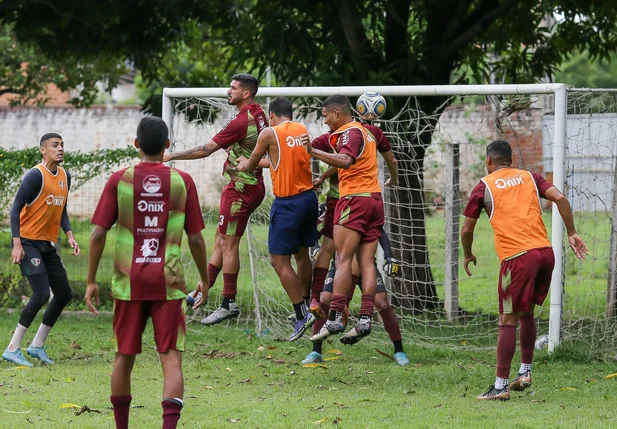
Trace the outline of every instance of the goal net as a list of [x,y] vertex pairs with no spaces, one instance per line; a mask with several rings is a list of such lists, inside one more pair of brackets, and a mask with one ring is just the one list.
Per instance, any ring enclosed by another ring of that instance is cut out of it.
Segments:
[[[556,250],[557,263],[552,286],[552,297],[537,312],[539,336],[552,331],[552,346],[561,341],[580,341],[598,348],[614,348],[615,267],[614,216],[617,115],[614,93],[570,91],[559,105],[558,85],[491,86],[336,88],[261,88],[257,100],[267,112],[267,95],[288,97],[296,106],[295,119],[306,124],[312,139],[327,131],[320,114],[322,100],[334,93],[348,94],[352,101],[365,90],[375,90],[388,96],[387,118],[374,122],[384,131],[399,162],[400,187],[384,190],[386,222],[395,257],[401,261],[402,275],[396,279],[385,279],[390,301],[399,319],[405,342],[433,346],[473,349],[494,347],[497,331],[498,309],[497,286],[499,262],[494,249],[492,231],[485,213],[477,223],[474,244],[478,265],[470,267],[474,275],[468,278],[463,269],[459,237],[464,207],[474,186],[486,173],[484,164],[486,144],[496,139],[506,139],[514,151],[513,166],[542,174],[566,194],[573,206],[577,229],[591,250],[587,260],[577,260],[568,248],[562,222],[549,202],[543,201],[545,223]],[[287,336],[292,329],[287,318],[293,309],[271,265],[266,242],[272,196],[269,172],[264,171],[267,192],[264,202],[254,214],[241,245],[238,297],[242,317],[230,322],[260,335]],[[208,89],[166,89],[164,118],[170,123],[173,150],[182,150],[209,142],[237,111],[227,104],[224,88]],[[221,150],[206,159],[174,162],[174,166],[191,174],[198,186],[207,226],[206,233],[210,253],[217,225],[220,193],[226,182],[221,174],[226,154]],[[214,310],[221,300],[222,279],[219,275],[206,308],[197,318]],[[198,280],[188,251],[184,258],[192,281]],[[358,314],[359,298],[354,300],[349,311]],[[387,176],[381,164],[382,182]]]

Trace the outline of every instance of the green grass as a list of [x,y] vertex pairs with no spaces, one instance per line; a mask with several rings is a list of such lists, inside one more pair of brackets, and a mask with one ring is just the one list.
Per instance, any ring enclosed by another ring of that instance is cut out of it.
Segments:
[[[326,344],[323,351],[334,349],[343,351],[339,359],[324,363],[327,368],[305,368],[298,363],[311,349],[306,338],[294,344],[248,334],[242,330],[221,326],[207,328],[191,323],[184,366],[186,379],[185,400],[180,426],[186,428],[446,428],[491,428],[505,426],[520,428],[544,428],[615,427],[617,419],[613,410],[617,397],[616,378],[605,380],[605,376],[617,370],[616,362],[595,362],[574,353],[561,352],[549,357],[544,351],[537,354],[534,366],[534,385],[526,392],[513,394],[509,403],[487,403],[474,400],[494,379],[494,352],[471,353],[406,346],[412,364],[403,368],[376,352],[375,347],[391,354],[391,346],[370,337],[353,347],[343,347],[338,341]],[[32,427],[37,428],[111,428],[113,423],[109,400],[109,381],[114,355],[110,318],[63,316],[50,336],[47,344],[49,355],[57,361],[53,367],[37,366],[31,369],[16,369],[8,363],[0,363],[0,428]],[[160,428],[162,379],[159,362],[154,348],[150,326],[145,333],[144,352],[138,358],[134,371],[131,428]],[[7,344],[18,315],[1,312],[0,317],[0,342]],[[101,411],[74,415],[76,410],[59,408],[64,402]],[[512,372],[517,370],[519,358],[517,354]]]

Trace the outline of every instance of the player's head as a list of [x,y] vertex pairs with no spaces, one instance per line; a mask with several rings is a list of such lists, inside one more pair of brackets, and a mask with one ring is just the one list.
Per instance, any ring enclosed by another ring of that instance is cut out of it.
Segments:
[[509,167],[512,162],[512,149],[508,142],[504,140],[495,140],[488,145],[486,149],[486,167],[489,174],[501,167]]
[[228,103],[231,105],[237,105],[247,100],[253,100],[258,90],[258,82],[256,78],[249,74],[234,74],[227,93],[228,95]]
[[55,133],[46,133],[41,137],[40,142],[40,151],[45,161],[50,162],[48,161],[59,163],[64,160],[64,143],[62,138],[59,134]]
[[168,128],[164,121],[160,118],[152,116],[142,118],[137,129],[137,137],[135,140],[135,146],[140,149],[143,154],[151,156],[163,155],[165,149],[169,147]]
[[350,122],[352,119],[352,108],[349,99],[343,95],[336,94],[329,97],[322,103],[322,113],[326,124],[332,132],[336,130],[346,123]]
[[278,97],[270,102],[269,107],[269,114],[270,124],[277,125],[282,122],[286,120],[291,120],[293,115],[293,107],[292,103],[287,98]]

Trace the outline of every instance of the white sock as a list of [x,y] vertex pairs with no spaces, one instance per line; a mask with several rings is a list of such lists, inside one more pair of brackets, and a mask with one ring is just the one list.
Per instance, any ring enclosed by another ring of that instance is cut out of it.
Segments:
[[41,324],[32,342],[32,347],[42,347],[52,327],[42,324]]
[[521,363],[520,369],[519,370],[519,374],[523,374],[528,371],[531,371],[532,369],[532,364],[529,364]]
[[22,341],[28,328],[27,328],[20,324],[18,324],[15,330],[12,338],[7,348],[9,352],[13,352],[21,348]]
[[175,400],[180,403],[183,408],[184,404],[184,403],[182,399],[178,398],[172,398]]
[[500,390],[507,386],[509,383],[509,382],[508,378],[504,378],[496,377],[496,380],[494,385],[496,389]]

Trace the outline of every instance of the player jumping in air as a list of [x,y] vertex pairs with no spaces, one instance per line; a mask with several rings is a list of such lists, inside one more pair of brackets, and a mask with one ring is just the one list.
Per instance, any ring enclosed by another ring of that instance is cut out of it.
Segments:
[[[377,282],[376,268],[374,261],[377,245],[384,222],[384,209],[378,177],[377,152],[375,139],[360,123],[353,121],[351,105],[346,96],[334,95],[325,100],[322,110],[325,122],[331,130],[330,145],[337,153],[331,153],[313,148],[308,134],[303,137],[303,142],[312,156],[338,169],[340,198],[336,206],[333,231],[337,270],[334,281],[333,295],[328,320],[320,332],[320,339],[344,331],[345,323],[342,317],[352,285],[352,260],[357,257],[363,279],[362,300],[359,323],[347,333],[346,337],[362,337],[370,334]],[[386,185],[398,185],[398,170],[388,163],[390,175]],[[387,156],[393,156],[390,151]]]
[[146,117],[139,124],[135,144],[141,151],[141,163],[115,172],[108,181],[92,218],[94,226],[90,241],[87,288],[85,297],[88,308],[95,314],[99,294],[96,282],[96,274],[105,245],[107,232],[115,223],[114,274],[112,280],[112,295],[114,299],[113,327],[117,350],[111,378],[111,397],[117,429],[128,429],[131,394],[131,374],[137,354],[141,352],[142,337],[148,318],[152,319],[155,341],[163,371],[163,429],[175,429],[183,406],[184,384],[182,370],[182,354],[184,350],[186,329],[185,314],[187,290],[180,256],[183,231],[187,233],[189,247],[201,279],[197,289],[203,295],[192,308],[200,307],[206,298],[208,279],[206,246],[201,231],[205,228],[194,181],[188,174],[168,167],[162,163],[164,152],[169,145],[168,128],[160,118]]
[[209,287],[213,286],[221,270],[223,271],[223,300],[220,307],[201,321],[205,325],[213,325],[228,319],[238,317],[240,312],[236,302],[238,275],[240,267],[239,246],[250,216],[260,205],[265,195],[265,188],[261,169],[241,173],[235,169],[241,156],[248,158],[255,147],[259,133],[268,125],[266,117],[260,105],[253,101],[258,89],[258,80],[249,74],[235,74],[232,78],[228,95],[228,103],[237,107],[239,111],[221,132],[215,135],[209,143],[191,149],[166,154],[164,161],[206,158],[220,149],[227,150],[227,159],[224,169],[224,174],[230,181],[221,193],[219,226],[216,232],[215,243],[208,268],[210,282]]
[[[476,223],[483,209],[487,212],[494,231],[495,248],[501,263],[498,286],[500,318],[497,346],[497,361],[496,382],[484,393],[476,398],[483,400],[506,400],[510,398],[510,390],[521,391],[532,385],[532,364],[536,334],[536,323],[534,317],[534,305],[542,305],[549,290],[552,272],[555,263],[553,250],[547,236],[546,228],[543,222],[540,196],[556,204],[567,229],[568,241],[577,258],[585,258],[588,248],[576,232],[570,204],[564,195],[539,174],[512,168],[512,149],[505,140],[496,140],[486,147],[486,165],[488,173],[473,190],[464,213],[465,221],[461,232],[465,270],[470,277],[469,263],[477,264],[472,250],[473,236]],[[508,382],[511,364],[516,346],[516,330],[520,320],[520,345],[522,362],[516,378],[509,386]]]
[[[271,261],[293,305],[296,316],[294,330],[289,339],[294,341],[301,337],[306,329],[315,321],[314,317],[307,309],[307,303],[303,296],[303,289],[308,289],[311,282],[312,268],[308,249],[316,242],[316,233],[318,204],[312,181],[312,175],[309,155],[301,141],[300,136],[309,133],[304,125],[292,121],[293,104],[285,98],[277,98],[270,103],[269,112],[272,127],[264,129],[259,136],[256,147],[249,159],[240,162],[237,170],[245,172],[254,170],[258,166],[264,155],[268,155],[275,199],[271,207],[268,237],[268,247],[271,254]],[[293,268],[291,262],[292,254],[296,262],[297,274]]]
[[72,177],[59,165],[64,159],[64,143],[62,137],[55,133],[47,133],[40,138],[40,151],[42,155],[42,162],[26,173],[19,188],[10,212],[10,220],[12,235],[12,263],[20,265],[21,272],[27,279],[32,289],[32,295],[22,312],[12,338],[3,355],[3,359],[19,365],[31,367],[31,363],[25,359],[21,351],[21,346],[25,333],[42,306],[50,299],[50,287],[54,295],[44,314],[42,322],[32,342],[26,351],[28,355],[47,364],[53,364],[52,360],[47,356],[44,343],[49,333],[67,304],[71,301],[72,293],[64,266],[56,249],[52,244],[58,240],[60,227],[64,231],[75,256],[79,255],[80,249],[74,238],[66,208],[67,200]]

